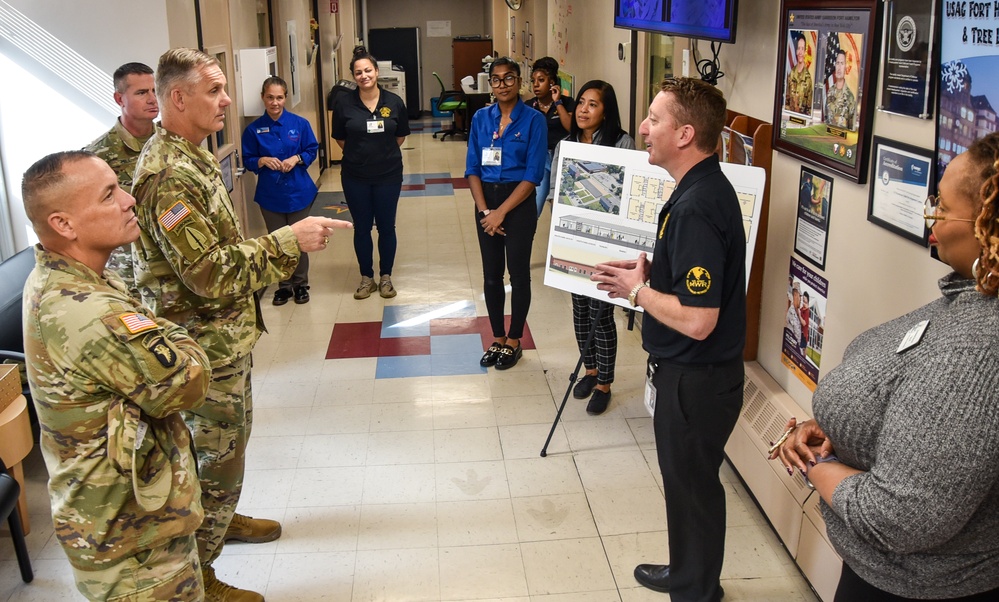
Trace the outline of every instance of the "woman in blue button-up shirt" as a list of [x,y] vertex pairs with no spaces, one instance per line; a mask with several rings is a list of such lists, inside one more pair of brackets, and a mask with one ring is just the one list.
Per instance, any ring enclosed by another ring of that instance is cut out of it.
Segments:
[[[258,176],[254,200],[259,206],[269,233],[308,217],[318,189],[306,168],[315,160],[318,150],[318,143],[309,122],[305,119],[284,110],[287,88],[285,81],[279,77],[270,77],[263,82],[262,93],[266,113],[248,126],[241,137],[245,167]],[[308,270],[309,266],[308,255],[304,252],[295,271],[289,279],[280,283],[273,300],[274,305],[284,305],[293,295],[296,304],[309,302]]]
[[[492,62],[489,82],[497,102],[476,112],[471,121],[465,172],[475,204],[478,236],[484,275],[484,296],[495,341],[480,359],[480,365],[506,369],[514,366],[523,354],[520,343],[531,301],[530,260],[537,220],[537,211],[533,199],[535,188],[542,179],[547,153],[545,118],[541,113],[526,106],[520,99],[521,78],[519,65],[511,59],[504,57]],[[510,274],[511,296],[511,319],[508,331],[504,323],[505,288],[504,275],[507,268]]]

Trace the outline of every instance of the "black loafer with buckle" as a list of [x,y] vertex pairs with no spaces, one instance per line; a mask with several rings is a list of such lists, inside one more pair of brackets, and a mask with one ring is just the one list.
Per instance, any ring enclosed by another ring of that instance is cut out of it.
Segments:
[[500,351],[500,355],[496,361],[495,366],[497,370],[503,370],[508,369],[516,365],[519,360],[522,356],[522,345],[519,345],[515,348],[509,345],[504,345]]
[[480,359],[480,366],[487,367],[494,366],[499,358],[503,347],[505,347],[499,343],[493,342]]

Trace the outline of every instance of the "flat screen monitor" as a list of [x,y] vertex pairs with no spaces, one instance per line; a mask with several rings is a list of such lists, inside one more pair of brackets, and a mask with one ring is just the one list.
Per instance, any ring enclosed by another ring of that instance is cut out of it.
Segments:
[[677,36],[732,43],[736,36],[737,0],[615,0],[614,27],[645,31]]

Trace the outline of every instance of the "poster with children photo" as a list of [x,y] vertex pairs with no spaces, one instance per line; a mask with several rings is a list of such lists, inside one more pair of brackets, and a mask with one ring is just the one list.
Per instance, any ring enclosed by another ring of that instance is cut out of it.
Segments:
[[824,319],[826,312],[828,281],[809,269],[806,265],[792,257],[790,263],[786,311],[782,342],[781,361],[789,369],[813,392],[818,382],[825,326]]

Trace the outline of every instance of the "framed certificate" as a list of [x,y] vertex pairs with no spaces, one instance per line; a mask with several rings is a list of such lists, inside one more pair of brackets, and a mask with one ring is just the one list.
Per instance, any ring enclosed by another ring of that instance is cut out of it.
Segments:
[[925,199],[933,192],[934,155],[932,151],[875,136],[873,140],[873,147],[868,215],[869,221],[925,247],[928,243],[928,233],[923,216]]

